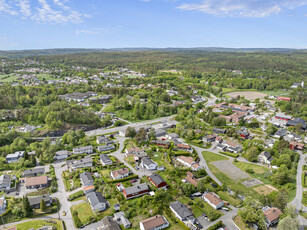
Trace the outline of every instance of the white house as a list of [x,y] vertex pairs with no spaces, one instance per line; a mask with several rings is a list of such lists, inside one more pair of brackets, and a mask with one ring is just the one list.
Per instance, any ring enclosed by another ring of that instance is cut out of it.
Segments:
[[219,196],[212,192],[208,192],[210,193],[206,193],[203,197],[204,200],[215,209],[219,209],[223,207],[224,206],[224,202]]
[[86,195],[87,198],[89,203],[90,203],[91,207],[94,212],[99,212],[105,210],[107,208],[108,204],[106,200],[102,195],[100,192],[94,192],[94,191],[87,194]]
[[261,152],[258,156],[258,162],[263,163],[261,164],[266,164],[271,165],[271,163],[273,160],[273,158],[272,158],[270,153],[266,151]]
[[91,154],[93,153],[93,147],[91,146],[84,146],[82,147],[78,147],[73,149],[73,153],[76,154],[80,154],[84,153]]
[[7,190],[9,190],[11,185],[11,175],[5,174],[4,174],[0,176],[0,191]]
[[143,157],[141,160],[141,165],[142,167],[147,169],[148,170],[156,170],[158,165],[157,163],[153,161],[148,157]]
[[6,157],[6,161],[9,163],[13,163],[19,161],[19,159],[23,157],[24,155],[24,151],[18,151],[20,152],[16,152],[13,154],[8,154]]
[[67,158],[68,156],[68,151],[66,150],[60,150],[62,151],[57,151],[55,154],[55,159],[58,160],[62,160]]
[[129,176],[130,173],[128,168],[125,168],[121,169],[114,171],[111,172],[111,177],[115,180],[124,178]]

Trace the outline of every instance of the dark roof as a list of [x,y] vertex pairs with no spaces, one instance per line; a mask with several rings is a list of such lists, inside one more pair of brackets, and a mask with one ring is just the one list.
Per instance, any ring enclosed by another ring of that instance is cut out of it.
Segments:
[[154,173],[150,176],[148,177],[157,185],[161,184],[162,183],[166,181],[158,174]]
[[141,160],[144,165],[148,166],[152,164],[156,164],[148,157],[143,157]]
[[302,129],[306,129],[307,127],[307,125],[304,119],[300,118],[296,118],[292,120],[290,120],[285,124],[288,126],[295,126],[299,124],[303,125],[302,126]]
[[93,182],[93,178],[91,174],[88,172],[84,172],[80,174],[80,179],[83,183],[84,184],[88,184]]
[[113,217],[109,216],[107,216],[103,218],[102,221],[103,228],[100,230],[121,230],[121,229],[115,220],[113,220]]
[[285,136],[287,134],[287,130],[283,129],[280,129],[276,131],[275,135],[280,136]]
[[109,157],[108,155],[102,154],[100,156],[100,160],[105,163],[107,163],[111,161],[112,161]]
[[51,198],[49,194],[47,195],[45,195],[33,197],[28,197],[29,202],[31,206],[35,205],[40,204],[40,203],[42,199],[46,202],[50,201]]
[[267,160],[271,162],[273,159],[270,153],[266,151],[261,152],[263,153],[263,154],[267,159]]
[[39,168],[28,169],[24,171],[23,176],[25,176],[35,174],[44,174],[45,172],[45,168],[43,167]]
[[189,210],[188,210],[186,206],[184,206],[180,201],[176,201],[172,203],[171,202],[170,206],[181,218],[181,219],[185,220],[184,219],[190,216],[193,216],[193,213]]
[[95,207],[97,204],[102,203],[107,203],[106,199],[101,195],[103,194],[99,192],[95,192],[93,191],[89,193],[86,196],[87,198],[90,202],[93,207]]
[[149,188],[147,184],[146,183],[142,183],[144,184],[141,184],[130,187],[124,189],[127,196],[128,195],[129,195],[141,192],[147,190],[149,190]]

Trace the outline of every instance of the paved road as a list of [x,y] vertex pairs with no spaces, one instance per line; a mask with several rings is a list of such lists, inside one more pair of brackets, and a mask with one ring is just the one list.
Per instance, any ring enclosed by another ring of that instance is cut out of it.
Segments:
[[[300,154],[300,159],[298,163],[297,173],[296,182],[297,183],[296,188],[296,195],[293,201],[289,203],[291,204],[289,205],[293,205],[296,209],[298,211],[302,209],[303,211],[307,212],[307,207],[302,204],[302,201],[304,188],[302,184],[302,180],[303,166],[306,162],[307,156],[306,154]],[[302,226],[307,226],[307,220],[304,218],[300,216],[299,218],[300,222],[300,230],[302,230],[305,228]]]
[[168,117],[158,118],[153,120],[149,120],[135,123],[130,124],[118,127],[107,129],[102,128],[94,130],[93,130],[86,132],[86,135],[90,136],[95,135],[101,135],[109,133],[114,133],[116,132],[125,130],[128,126],[136,128],[136,127],[145,126],[153,123],[160,122],[169,122],[173,117],[174,119],[175,115],[173,115]]

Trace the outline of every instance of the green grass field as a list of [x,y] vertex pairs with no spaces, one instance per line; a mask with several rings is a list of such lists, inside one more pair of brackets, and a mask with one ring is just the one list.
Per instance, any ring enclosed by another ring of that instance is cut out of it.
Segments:
[[16,226],[18,230],[22,230],[37,229],[46,226],[53,226],[58,230],[63,230],[62,224],[61,221],[55,219],[53,220],[48,220],[50,221],[42,220],[34,220],[23,223],[16,225]]
[[72,212],[75,211],[77,211],[78,215],[82,224],[87,224],[89,220],[89,218],[94,217],[94,214],[89,204],[85,202],[80,204],[79,204],[72,207]]
[[12,73],[10,74],[8,74],[0,75],[0,82],[11,82],[17,80],[18,77],[14,76],[14,74]]
[[224,200],[230,202],[228,203],[234,206],[239,206],[241,204],[240,200],[237,199],[231,196],[227,193],[223,191],[220,191],[216,194],[219,194],[217,195],[221,197],[220,198]]

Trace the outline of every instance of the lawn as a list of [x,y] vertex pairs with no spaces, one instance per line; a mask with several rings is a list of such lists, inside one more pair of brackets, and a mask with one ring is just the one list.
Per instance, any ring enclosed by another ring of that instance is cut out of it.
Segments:
[[228,160],[229,158],[216,154],[212,153],[213,152],[203,151],[202,153],[207,163],[214,162],[212,161],[217,161]]
[[263,195],[267,195],[274,191],[275,191],[275,190],[271,188],[266,185],[261,185],[263,186],[254,187],[253,189],[259,193],[259,194]]
[[246,226],[241,219],[241,218],[238,214],[234,219],[235,224],[242,230],[250,230],[250,228],[246,227]]
[[11,82],[17,80],[17,78],[20,78],[14,75],[16,74],[12,73],[10,74],[8,74],[0,75],[0,82]]
[[224,200],[230,202],[228,203],[234,206],[238,206],[242,203],[241,202],[240,200],[233,197],[227,193],[223,191],[219,191],[218,194],[219,197]]
[[63,230],[62,224],[60,220],[52,219],[54,220],[34,220],[23,223],[16,225],[16,226],[18,230],[22,230],[37,229],[46,226],[53,226],[58,230]]
[[71,207],[71,211],[77,211],[78,215],[82,224],[87,224],[89,221],[89,219],[95,217],[95,216],[89,204],[85,202],[82,203]]

